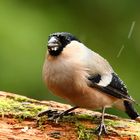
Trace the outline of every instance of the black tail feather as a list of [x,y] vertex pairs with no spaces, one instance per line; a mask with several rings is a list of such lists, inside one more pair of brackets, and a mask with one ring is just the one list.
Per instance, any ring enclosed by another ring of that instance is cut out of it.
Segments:
[[140,116],[133,106],[132,103],[126,100],[124,102],[125,110],[126,114],[127,113],[130,118],[135,120],[136,118]]

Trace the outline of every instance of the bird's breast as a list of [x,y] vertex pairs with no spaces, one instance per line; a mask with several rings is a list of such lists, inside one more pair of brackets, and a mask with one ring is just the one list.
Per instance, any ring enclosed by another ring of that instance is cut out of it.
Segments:
[[44,64],[43,69],[43,77],[45,82],[47,86],[53,93],[58,95],[62,97],[69,98],[70,98],[71,94],[77,90],[79,86],[82,86],[82,84],[86,84],[84,80],[84,77],[86,77],[86,71],[82,70],[81,66],[73,63],[72,62],[71,60],[63,59],[63,60],[60,58],[56,58],[58,59],[49,60],[47,59]]

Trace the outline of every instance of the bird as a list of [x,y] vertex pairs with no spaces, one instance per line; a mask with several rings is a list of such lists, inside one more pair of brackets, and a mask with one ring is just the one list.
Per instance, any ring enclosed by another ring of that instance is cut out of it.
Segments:
[[[84,108],[92,110],[102,109],[101,121],[97,130],[99,136],[106,132],[106,128],[104,122],[104,116],[106,108],[115,107],[120,110],[124,111],[131,119],[135,120],[140,121],[140,116],[132,104],[136,102],[128,93],[127,88],[124,83],[115,72],[107,60],[105,59],[97,53],[93,51],[89,48],[84,45],[79,39],[70,33],[66,32],[56,32],[49,35],[48,39],[47,48],[47,52],[45,57],[45,61],[43,67],[43,78],[45,83],[50,91],[56,95],[61,97],[68,101],[75,106],[63,112],[56,117],[62,116],[77,108]],[[39,114],[40,117],[45,111]]]

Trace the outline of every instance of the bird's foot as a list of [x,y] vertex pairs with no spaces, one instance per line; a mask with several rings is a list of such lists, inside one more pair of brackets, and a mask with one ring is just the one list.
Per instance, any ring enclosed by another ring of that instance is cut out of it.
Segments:
[[64,112],[59,112],[55,110],[56,111],[50,110],[46,110],[41,112],[38,114],[38,117],[43,117],[41,116],[47,115],[48,116],[48,120],[51,120],[56,122],[54,123],[59,123],[57,122],[65,116],[72,115],[74,115],[74,113],[73,112],[69,112],[63,111]]
[[105,124],[102,122],[96,130],[96,134],[97,133],[99,137],[103,134],[107,134],[107,132]]

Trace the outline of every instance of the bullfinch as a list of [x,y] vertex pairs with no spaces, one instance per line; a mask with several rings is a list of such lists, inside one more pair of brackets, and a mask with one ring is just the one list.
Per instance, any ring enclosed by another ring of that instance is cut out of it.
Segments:
[[104,118],[105,108],[114,106],[118,109],[125,111],[128,116],[132,119],[140,121],[140,117],[136,110],[134,109],[133,104],[135,102],[131,96],[129,96],[127,88],[123,82],[114,71],[106,59],[105,59],[95,52],[85,46],[81,41],[71,34],[66,32],[56,32],[58,33],[53,33],[48,37],[47,52],[43,69],[43,78],[49,90],[55,94],[71,102],[75,106],[67,110],[57,116],[57,118],[66,114],[75,109],[79,107],[89,109],[91,110],[102,109],[102,113],[101,122],[97,130],[99,137],[102,133],[106,133],[106,130],[104,122]]

